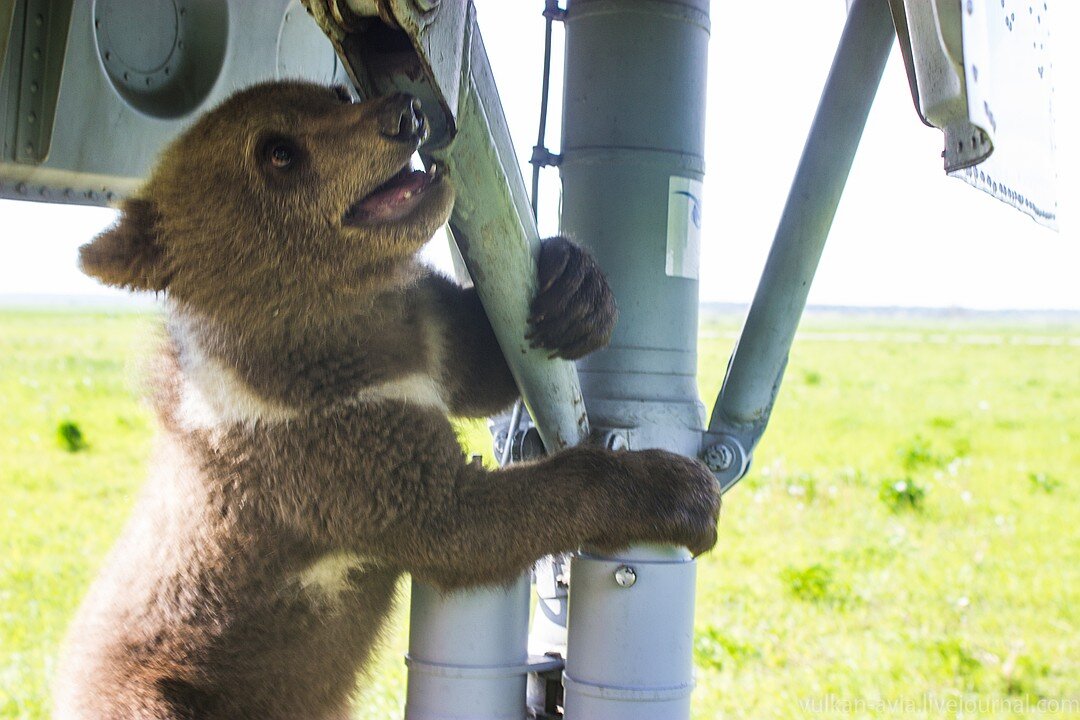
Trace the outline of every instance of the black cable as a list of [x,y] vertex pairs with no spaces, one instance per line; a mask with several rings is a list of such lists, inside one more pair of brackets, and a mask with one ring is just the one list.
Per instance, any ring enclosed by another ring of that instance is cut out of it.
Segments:
[[550,77],[552,34],[553,21],[563,21],[567,11],[559,7],[558,0],[545,0],[545,9],[543,13],[546,20],[545,29],[545,45],[542,82],[542,90],[538,136],[530,161],[533,166],[532,181],[532,209],[534,218],[538,223],[538,200],[540,171],[542,167],[558,164],[560,157],[551,153],[545,146],[548,106],[550,90]]
[[531,162],[533,166],[532,179],[532,209],[534,220],[538,222],[538,200],[540,172],[542,165],[538,160],[536,150],[544,148],[545,143],[550,80],[550,69],[553,20],[545,10],[546,23],[545,30],[545,45],[542,82],[542,91],[540,109],[538,137]]

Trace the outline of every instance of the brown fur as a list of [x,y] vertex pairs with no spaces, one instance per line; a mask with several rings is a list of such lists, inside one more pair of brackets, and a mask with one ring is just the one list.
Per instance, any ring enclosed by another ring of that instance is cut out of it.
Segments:
[[[699,463],[659,451],[617,453],[585,447],[493,472],[465,462],[446,414],[484,416],[512,403],[517,392],[476,295],[417,265],[412,256],[449,215],[453,194],[448,178],[429,185],[409,214],[390,222],[344,226],[345,210],[403,167],[423,134],[405,122],[410,99],[399,97],[346,105],[329,89],[298,83],[276,83],[243,91],[203,118],[173,144],[138,197],[125,203],[120,222],[81,250],[84,270],[113,285],[167,291],[171,312],[155,402],[162,422],[154,471],[129,524],[73,624],[58,677],[56,711],[61,718],[346,718],[348,699],[391,605],[396,582],[403,571],[447,589],[510,582],[540,557],[589,543],[611,549],[636,541],[674,542],[700,552],[713,546],[719,499],[714,478]],[[614,300],[593,260],[570,242],[558,238],[544,243],[531,335],[535,343],[570,358],[605,344],[616,319]],[[265,142],[289,141],[293,160],[284,171],[269,162]]]

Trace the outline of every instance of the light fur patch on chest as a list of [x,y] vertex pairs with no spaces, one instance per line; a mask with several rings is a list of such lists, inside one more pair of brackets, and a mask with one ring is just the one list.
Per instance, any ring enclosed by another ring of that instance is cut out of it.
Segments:
[[349,573],[356,571],[362,571],[375,565],[374,560],[349,552],[335,552],[323,556],[295,575],[295,580],[301,589],[313,596],[326,600],[336,601],[340,599],[341,594],[350,589]]
[[[297,409],[259,396],[231,369],[212,359],[200,358],[185,369],[179,416],[184,426],[191,430],[205,430],[235,425],[280,424],[298,419],[302,413]],[[408,406],[433,409],[446,414],[448,409],[439,384],[427,374],[416,373],[373,385],[344,400],[343,404],[350,406],[387,401],[403,402]]]
[[444,413],[448,411],[439,383],[425,373],[413,373],[394,380],[376,384],[359,392],[350,402],[357,403],[375,402],[391,400],[402,401],[407,405],[435,409]]
[[199,358],[187,367],[183,384],[179,417],[188,429],[207,429],[238,424],[253,425],[257,423],[277,424],[289,421],[299,416],[298,411],[283,404],[269,400],[258,395],[232,370],[214,359]]

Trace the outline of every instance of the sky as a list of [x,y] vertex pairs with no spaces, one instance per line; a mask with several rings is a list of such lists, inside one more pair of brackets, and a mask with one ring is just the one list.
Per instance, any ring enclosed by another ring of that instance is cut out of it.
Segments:
[[[941,162],[942,134],[921,124],[915,112],[899,52],[894,47],[809,298],[811,305],[958,307],[977,309],[1080,309],[1080,142],[1062,129],[1080,127],[1080,73],[1076,53],[1060,47],[1054,54],[1055,109],[1057,128],[1060,232],[1049,231],[1015,210],[943,173]],[[702,301],[744,303],[751,301],[845,17],[844,0],[776,0],[766,3],[713,0],[708,79],[708,106],[700,294]],[[108,209],[0,201],[0,294],[115,294],[80,274],[75,265],[77,247],[112,222],[115,212]],[[543,49],[543,2],[477,0],[478,16],[525,176],[537,126]],[[556,27],[548,146],[558,153],[560,127],[561,27]],[[543,236],[557,233],[558,174],[551,168],[543,173],[540,228]],[[1080,37],[1080,7],[1059,0],[1052,8],[1053,37]],[[435,263],[446,257],[438,235],[429,254]]]

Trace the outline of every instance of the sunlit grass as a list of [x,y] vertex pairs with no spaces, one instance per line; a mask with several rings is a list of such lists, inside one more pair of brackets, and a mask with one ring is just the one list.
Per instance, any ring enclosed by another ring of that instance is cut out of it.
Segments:
[[[949,702],[974,702],[980,716],[1040,716],[1071,697],[1073,715],[1080,715],[1080,519],[1080,350],[1076,326],[1004,325],[999,322],[824,317],[808,320],[796,345],[770,429],[758,451],[750,475],[726,497],[719,547],[700,562],[697,605],[695,718],[839,716],[944,716]],[[139,400],[139,359],[155,344],[157,320],[150,313],[0,312],[0,671],[0,718],[47,718],[48,686],[59,641],[78,601],[118,531],[143,478],[154,420]],[[404,692],[404,616],[400,613],[362,702],[365,718],[400,718]],[[737,330],[737,318],[718,318],[703,324],[700,352],[702,398],[714,396]],[[472,451],[488,451],[487,431],[479,423],[461,429]]]

